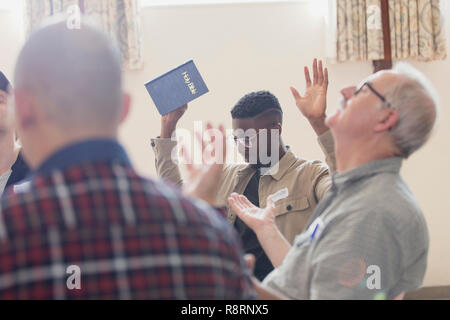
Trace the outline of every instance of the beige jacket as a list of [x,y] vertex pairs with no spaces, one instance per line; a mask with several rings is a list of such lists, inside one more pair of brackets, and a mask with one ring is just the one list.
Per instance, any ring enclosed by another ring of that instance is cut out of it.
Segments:
[[[259,186],[259,202],[261,207],[265,207],[267,197],[284,188],[288,188],[288,196],[276,202],[276,224],[283,235],[292,244],[295,236],[302,232],[309,218],[312,214],[318,202],[324,195],[331,185],[331,180],[328,166],[319,161],[309,161],[298,157],[289,149],[279,163],[279,168],[275,174],[270,170],[261,176]],[[230,207],[226,199],[234,192],[242,194],[255,171],[249,164],[233,164],[225,166],[216,200],[217,206],[227,206],[228,220],[233,225],[237,216]],[[178,166],[171,159],[171,154],[177,143],[168,139],[158,139],[152,139],[152,146],[155,152],[157,175],[164,179],[181,186],[182,180]],[[334,143],[330,130],[318,138],[320,145],[326,156],[326,161],[333,172],[335,167]]]

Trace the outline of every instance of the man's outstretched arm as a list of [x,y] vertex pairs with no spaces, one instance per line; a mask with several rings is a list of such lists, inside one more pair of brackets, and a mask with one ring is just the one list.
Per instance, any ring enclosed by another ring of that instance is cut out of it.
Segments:
[[162,116],[161,121],[161,133],[159,137],[151,141],[152,146],[155,153],[155,163],[157,174],[158,176],[175,184],[181,187],[183,183],[178,165],[172,158],[177,147],[177,142],[172,140],[172,137],[176,129],[178,121],[183,115],[187,109],[187,105],[173,111],[166,115]]
[[327,97],[328,84],[329,84],[327,68],[323,68],[322,61],[314,60],[312,68],[313,74],[313,79],[311,79],[309,69],[305,66],[304,70],[306,85],[306,89],[303,97],[293,86],[291,89],[293,95],[298,109],[308,120],[311,126],[318,136],[319,143],[321,148],[324,153],[326,162],[329,168],[328,171],[320,170],[315,183],[315,196],[318,201],[323,197],[331,185],[330,173],[334,172],[336,167],[336,163],[333,137],[328,127],[325,122],[326,117]]
[[329,129],[325,122],[326,116],[328,81],[328,72],[327,68],[323,68],[322,61],[318,61],[315,58],[312,67],[313,75],[313,79],[311,80],[309,69],[305,66],[304,71],[306,86],[305,92],[303,96],[292,86],[291,89],[297,107],[302,114],[309,122],[311,126],[316,133],[318,137],[320,145],[325,155],[326,161],[332,173],[335,169],[334,143],[333,138]]
[[322,62],[314,58],[313,67],[313,81],[311,79],[308,67],[305,66],[304,71],[306,83],[306,89],[303,96],[293,87],[291,87],[291,91],[294,97],[297,107],[300,111],[307,119],[318,136],[322,135],[329,130],[325,123],[326,115],[328,80],[328,72],[327,68],[323,69]]

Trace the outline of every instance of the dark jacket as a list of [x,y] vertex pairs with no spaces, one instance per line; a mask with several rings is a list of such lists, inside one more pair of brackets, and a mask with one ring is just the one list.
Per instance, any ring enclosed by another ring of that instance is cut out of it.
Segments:
[[11,168],[12,172],[9,178],[5,187],[5,189],[12,185],[18,184],[20,182],[25,179],[30,172],[30,169],[22,157],[20,152],[16,161]]

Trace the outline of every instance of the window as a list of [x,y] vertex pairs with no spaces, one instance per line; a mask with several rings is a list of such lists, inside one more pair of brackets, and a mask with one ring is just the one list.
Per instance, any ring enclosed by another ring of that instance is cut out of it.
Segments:
[[17,0],[13,1],[9,0],[0,0],[0,10],[17,11],[23,10],[22,9],[23,5],[23,1],[21,0]]

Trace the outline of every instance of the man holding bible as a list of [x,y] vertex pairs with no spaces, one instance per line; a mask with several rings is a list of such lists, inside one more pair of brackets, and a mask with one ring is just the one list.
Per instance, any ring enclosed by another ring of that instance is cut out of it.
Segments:
[[[199,188],[191,187],[186,195],[162,183],[142,178],[135,172],[126,152],[118,141],[119,124],[127,117],[131,102],[123,87],[120,53],[117,47],[100,28],[83,20],[81,29],[67,29],[65,17],[54,17],[30,35],[17,59],[14,94],[15,125],[23,145],[23,154],[33,171],[30,183],[16,192],[5,192],[0,203],[0,299],[155,299],[159,300],[250,299],[254,297],[254,291],[235,230],[205,202],[192,198],[199,197]],[[220,165],[205,166],[195,177],[200,179],[204,173],[207,178],[221,169]],[[199,185],[191,180],[190,186]]]
[[[247,164],[230,164],[224,166],[215,203],[216,207],[227,206],[227,220],[235,226],[241,238],[245,252],[256,256],[255,276],[261,280],[273,269],[273,265],[265,254],[255,233],[240,219],[229,205],[227,199],[233,193],[243,194],[256,206],[265,206],[268,195],[278,193],[282,198],[276,205],[275,222],[283,236],[292,244],[297,234],[301,233],[319,201],[321,200],[331,184],[329,168],[323,162],[305,160],[295,155],[293,151],[283,143],[281,138],[283,113],[277,98],[268,91],[252,92],[240,99],[231,112],[233,123],[234,139]],[[321,61],[313,60],[313,79],[311,80],[308,68],[305,68],[307,87],[304,97],[300,96],[295,89],[291,88],[298,108],[309,121],[319,138],[319,142],[325,154],[329,167],[334,170],[334,148],[331,133],[324,124],[323,109],[326,104],[326,96],[328,84],[328,71],[323,69]],[[173,138],[177,123],[186,110],[187,105],[162,117],[161,136],[151,141],[156,157],[156,168],[159,176],[181,186],[183,183],[178,166],[172,159],[172,152],[178,143]],[[271,160],[267,162],[260,156],[265,154]]]

